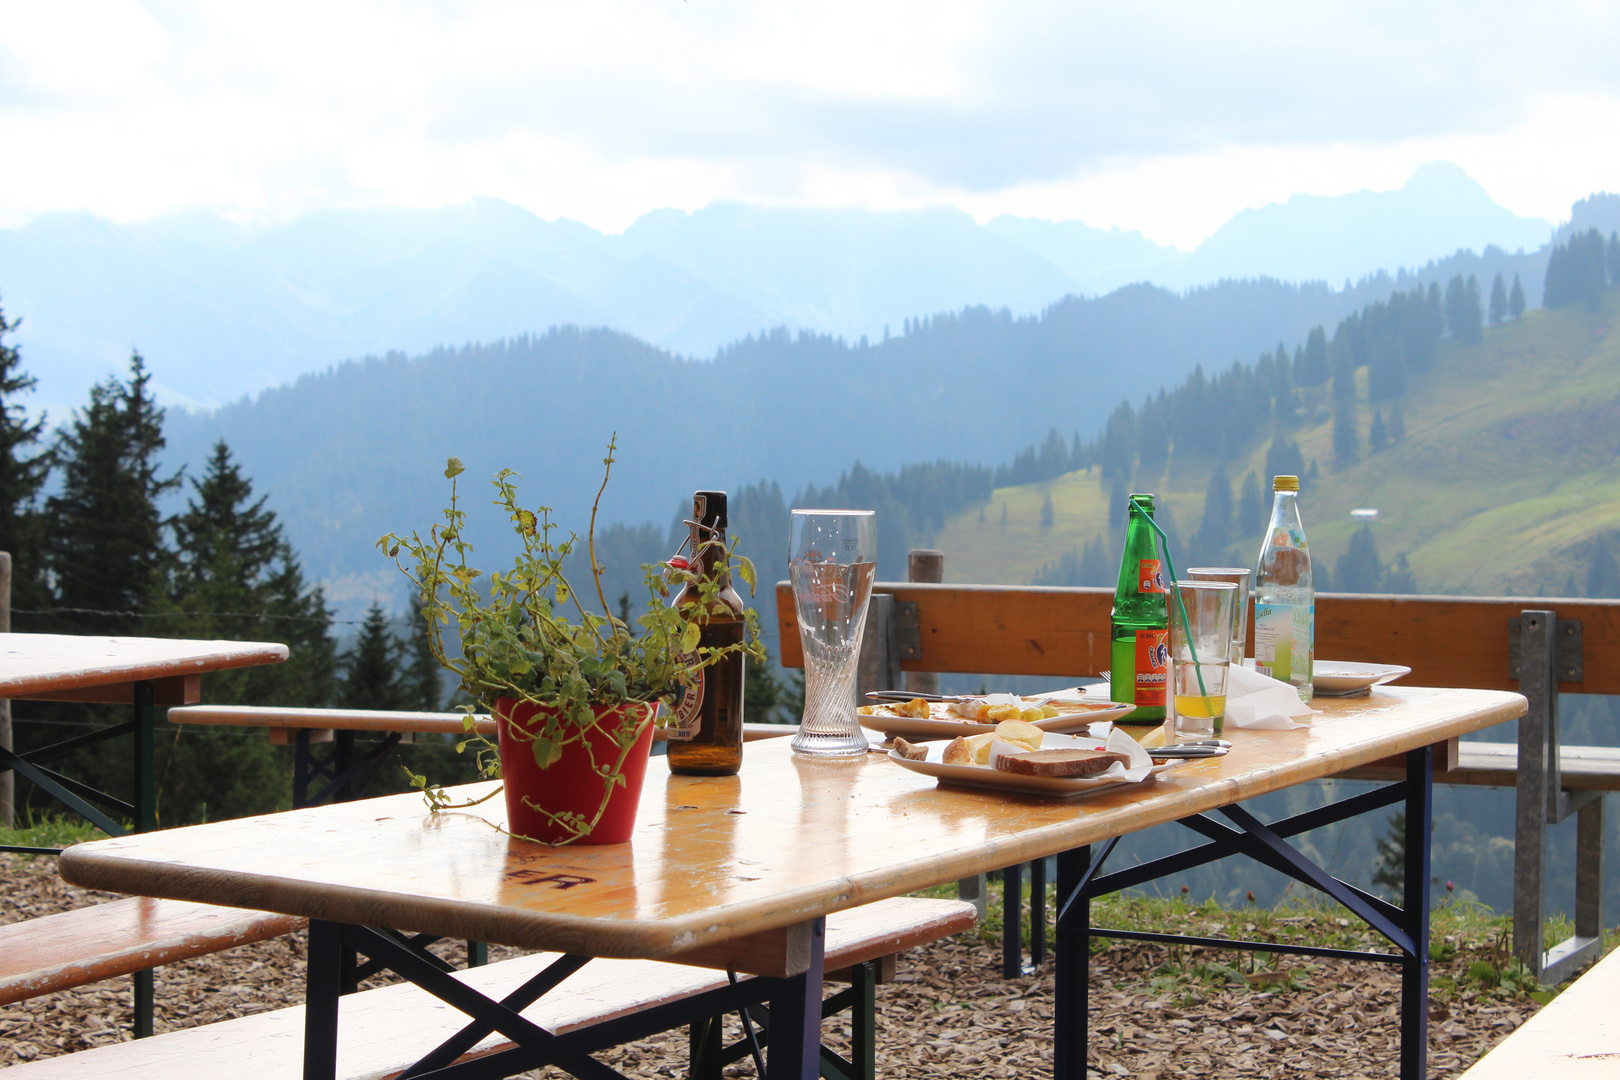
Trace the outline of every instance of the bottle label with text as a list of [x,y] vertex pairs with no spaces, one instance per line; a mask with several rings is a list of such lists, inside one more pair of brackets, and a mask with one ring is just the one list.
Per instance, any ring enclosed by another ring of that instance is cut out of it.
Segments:
[[1255,603],[1255,667],[1258,672],[1278,680],[1297,684],[1308,682],[1312,664],[1312,632],[1314,620],[1314,605],[1270,604]]
[[[672,710],[672,718],[666,729],[666,739],[673,741],[687,741],[695,737],[699,730],[701,706],[703,702],[708,668],[697,670],[695,685],[685,689]],[[695,654],[684,654],[679,658],[682,665],[695,665],[698,659]]]
[[1165,706],[1168,678],[1169,656],[1167,630],[1147,629],[1134,632],[1136,641],[1134,703],[1139,709]]
[[1139,563],[1138,582],[1138,592],[1146,594],[1151,593],[1164,593],[1165,589],[1161,567],[1161,559],[1140,559]]

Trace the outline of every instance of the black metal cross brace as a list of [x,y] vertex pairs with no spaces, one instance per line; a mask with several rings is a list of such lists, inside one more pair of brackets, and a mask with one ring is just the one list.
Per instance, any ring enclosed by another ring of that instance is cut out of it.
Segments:
[[[1059,1080],[1085,1080],[1088,1033],[1090,938],[1099,937],[1168,942],[1206,947],[1286,953],[1395,964],[1402,968],[1400,1076],[1405,1080],[1422,1080],[1426,1072],[1429,900],[1429,857],[1433,748],[1423,748],[1406,754],[1406,779],[1267,826],[1235,804],[1217,810],[1231,825],[1200,814],[1178,822],[1208,838],[1210,843],[1110,874],[1099,872],[1118,839],[1107,840],[1093,860],[1087,847],[1058,855],[1057,977],[1055,1011],[1055,1074]],[[1095,898],[1236,854],[1243,854],[1335,899],[1391,942],[1394,951],[1377,952],[1099,928],[1091,926],[1091,902]],[[1301,854],[1285,838],[1403,801],[1406,813],[1403,907],[1397,907],[1328,873]]]
[[[298,729],[295,739],[294,768],[294,809],[356,799],[379,770],[388,755],[401,741],[401,732],[389,732],[362,756],[356,759],[355,732],[341,730],[334,732],[332,750],[322,759],[313,752],[310,729]],[[311,796],[310,785],[325,779],[326,785]]]
[[[810,966],[804,974],[786,978],[756,977],[559,1035],[539,1027],[519,1014],[591,960],[585,956],[565,954],[499,1001],[488,997],[421,955],[394,931],[315,920],[310,921],[304,1080],[334,1080],[344,952],[356,950],[467,1015],[470,1022],[399,1075],[404,1080],[493,1080],[551,1064],[582,1080],[625,1080],[621,1074],[591,1056],[594,1052],[684,1025],[704,1022],[717,1015],[771,1002],[778,1018],[768,1065],[768,1080],[799,1080],[817,1075],[824,948],[824,920],[814,922]],[[457,1060],[495,1031],[515,1044],[511,1048],[464,1061]]]

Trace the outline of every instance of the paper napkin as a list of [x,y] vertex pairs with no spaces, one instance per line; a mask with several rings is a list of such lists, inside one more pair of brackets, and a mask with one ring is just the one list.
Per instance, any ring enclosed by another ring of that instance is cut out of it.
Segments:
[[1229,669],[1225,724],[1232,727],[1268,730],[1289,730],[1305,725],[1295,721],[1318,714],[1301,701],[1294,687],[1249,668],[1234,665]]

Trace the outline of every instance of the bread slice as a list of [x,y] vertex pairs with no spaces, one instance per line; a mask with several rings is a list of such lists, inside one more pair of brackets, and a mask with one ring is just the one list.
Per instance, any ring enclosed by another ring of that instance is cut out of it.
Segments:
[[1011,755],[1000,755],[995,762],[997,770],[1021,775],[1045,777],[1080,778],[1095,775],[1104,771],[1116,762],[1128,767],[1129,761],[1127,755],[1115,752],[1074,748],[1058,748]]
[[913,744],[900,737],[896,736],[893,740],[893,746],[902,758],[913,760],[926,760],[929,751],[925,745]]

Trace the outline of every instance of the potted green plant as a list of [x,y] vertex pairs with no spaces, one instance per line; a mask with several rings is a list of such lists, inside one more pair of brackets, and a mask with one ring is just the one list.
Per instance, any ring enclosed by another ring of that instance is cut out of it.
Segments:
[[[578,546],[577,535],[554,541],[550,507],[522,508],[512,470],[496,473],[494,504],[505,513],[521,545],[510,570],[486,574],[469,562],[474,550],[465,536],[467,518],[459,503],[456,478],[465,470],[458,458],[449,459],[444,475],[451,483],[449,506],[426,536],[388,534],[378,544],[415,586],[427,621],[430,651],[479,705],[468,707],[467,738],[457,749],[475,746],[480,776],[502,777],[511,834],[549,844],[621,842],[629,838],[659,707],[694,685],[699,671],[738,650],[763,660],[755,613],[750,609],[745,641],[722,649],[699,648],[700,615],[720,587],[699,575],[702,559],[642,567],[649,600],[635,630],[608,610],[595,549],[595,523],[616,452],[616,436],[609,444],[602,482],[592,506],[585,550],[599,610],[588,610],[565,572],[565,562]],[[735,554],[735,539],[723,562],[753,591],[757,579],[750,561]],[[499,741],[492,743],[477,732],[470,714],[480,705],[496,717]],[[667,605],[670,589],[696,583],[705,603],[677,608]],[[424,777],[412,776],[436,810],[459,805]]]

